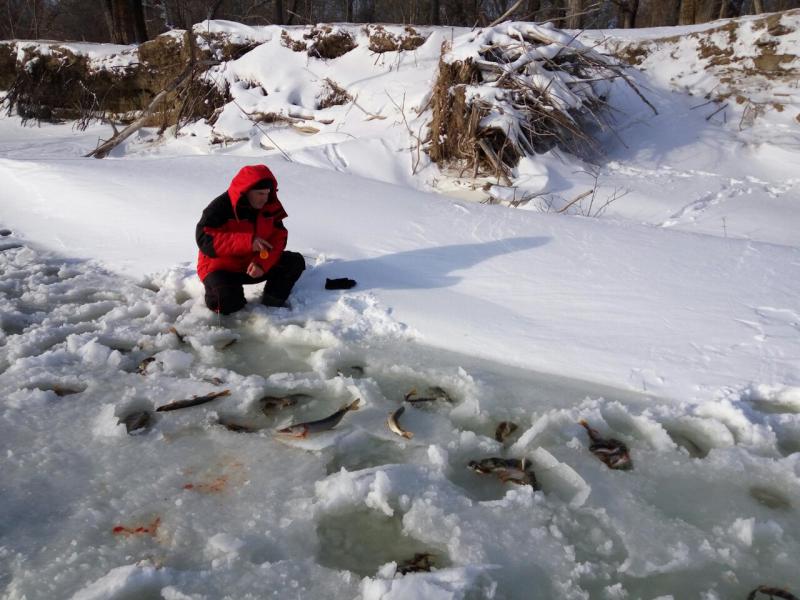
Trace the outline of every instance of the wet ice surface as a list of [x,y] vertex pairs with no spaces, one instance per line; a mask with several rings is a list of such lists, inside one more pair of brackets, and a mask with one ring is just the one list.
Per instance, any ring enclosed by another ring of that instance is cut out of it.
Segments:
[[[107,274],[92,265],[39,254],[9,234],[0,254],[0,366],[1,414],[0,586],[6,597],[143,598],[356,598],[742,598],[760,583],[800,590],[796,565],[800,547],[800,417],[795,390],[733,390],[713,404],[694,405],[519,370],[417,346],[399,331],[377,336],[354,335],[368,325],[341,294],[321,307],[302,297],[291,311],[254,307],[222,320],[202,307],[196,281],[175,272],[142,285]],[[467,470],[469,461],[494,456],[525,459],[533,465],[541,492]],[[628,445],[636,467],[630,472],[610,470],[591,453],[581,420]],[[363,402],[332,431],[304,440],[279,439],[272,433],[279,426],[326,417],[356,398]],[[389,431],[385,421],[412,389],[423,397],[438,386],[451,398],[408,405],[399,422],[414,435],[406,440]],[[433,555],[434,571],[400,576],[396,567],[423,551]],[[231,393],[199,406],[168,412],[154,410],[170,402],[226,390]],[[137,411],[151,414],[149,426],[130,436],[119,420]],[[262,411],[261,397],[301,394],[293,406]],[[494,440],[494,430],[504,420],[520,425],[504,445]],[[246,427],[250,432],[232,431],[219,422]]]

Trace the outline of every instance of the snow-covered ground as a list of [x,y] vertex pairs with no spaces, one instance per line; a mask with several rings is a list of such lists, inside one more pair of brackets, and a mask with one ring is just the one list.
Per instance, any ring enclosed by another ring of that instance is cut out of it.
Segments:
[[[619,84],[610,100],[619,109],[617,135],[601,136],[608,154],[596,168],[555,152],[524,163],[517,180],[543,192],[521,210],[475,203],[467,187],[423,161],[414,174],[412,144],[401,110],[414,130],[425,124],[410,108],[424,106],[446,30],[437,31],[414,53],[375,55],[360,47],[334,61],[299,58],[264,27],[257,29],[266,44],[225,67],[230,81],[263,81],[266,97],[241,84],[238,105],[260,111],[297,110],[321,132],[255,128],[229,106],[214,130],[199,124],[175,140],[143,132],[105,161],[81,158],[109,128],[95,125],[80,134],[67,125],[20,126],[16,117],[0,118],[0,227],[11,231],[0,239],[0,456],[0,588],[6,598],[542,598],[743,598],[760,583],[800,591],[796,562],[800,549],[800,193],[798,128],[788,111],[765,114],[744,131],[735,117],[706,119],[713,110],[648,69],[636,76],[659,115]],[[243,165],[265,161],[276,174],[288,216],[289,248],[304,253],[308,267],[285,310],[253,306],[222,319],[205,308],[194,268],[194,226],[203,208]],[[536,473],[542,491],[502,483],[466,469],[467,462],[491,456],[525,457]],[[330,433],[290,445],[270,433],[282,424],[323,417],[358,397],[362,405]],[[635,466],[630,472],[611,471],[591,454],[581,420],[628,443]],[[148,431],[130,436],[117,419],[176,400],[223,390],[231,394],[199,407],[156,414]],[[412,388],[422,395],[439,386],[453,398],[407,408],[400,422],[415,435],[409,441],[390,432],[384,421]],[[327,76],[349,89],[359,103],[314,111],[317,86]],[[625,191],[601,213],[584,203],[561,215],[553,211],[595,184],[599,202]],[[431,551],[436,570],[397,576],[397,563]],[[306,393],[296,406],[263,414],[260,397]],[[357,279],[348,293],[323,290],[326,276]],[[514,421],[520,428],[504,446],[493,438],[499,422]],[[460,199],[431,192],[443,188],[464,190]],[[220,422],[251,427],[257,432],[230,432]],[[210,144],[213,135],[246,141]],[[292,159],[263,148],[277,143]]]

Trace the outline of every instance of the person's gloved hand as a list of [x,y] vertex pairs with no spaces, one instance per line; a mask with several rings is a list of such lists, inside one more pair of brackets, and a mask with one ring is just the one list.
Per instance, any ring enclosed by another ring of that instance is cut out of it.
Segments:
[[336,278],[334,279],[326,278],[325,289],[332,290],[343,290],[350,289],[358,283],[355,280],[347,278]]

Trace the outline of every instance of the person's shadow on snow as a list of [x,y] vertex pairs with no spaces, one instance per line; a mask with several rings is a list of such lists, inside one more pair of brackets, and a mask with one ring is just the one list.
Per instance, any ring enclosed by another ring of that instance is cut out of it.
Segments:
[[366,259],[335,261],[323,264],[311,270],[310,274],[324,285],[324,278],[348,277],[358,281],[354,291],[377,289],[423,289],[447,287],[457,284],[469,275],[452,275],[456,271],[467,269],[494,257],[530,249],[547,244],[549,237],[521,237],[482,243],[430,247],[383,255]]

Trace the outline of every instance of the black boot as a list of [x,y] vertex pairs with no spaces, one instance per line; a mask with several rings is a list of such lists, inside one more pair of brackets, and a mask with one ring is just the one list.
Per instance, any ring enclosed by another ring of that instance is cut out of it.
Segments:
[[305,260],[299,252],[284,251],[277,262],[266,275],[267,279],[262,295],[261,304],[272,307],[282,307],[286,305],[286,301],[293,287],[305,268]]
[[205,302],[209,309],[224,315],[236,312],[246,305],[246,301],[242,284],[242,275],[237,273],[222,271],[216,271],[209,274],[204,281],[205,291]]

